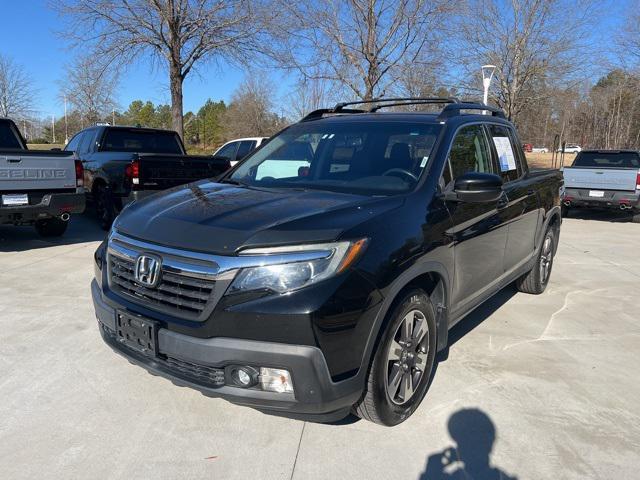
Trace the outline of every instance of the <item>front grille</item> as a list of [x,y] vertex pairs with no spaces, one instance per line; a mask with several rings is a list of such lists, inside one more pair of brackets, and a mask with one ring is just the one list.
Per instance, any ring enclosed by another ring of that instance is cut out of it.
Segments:
[[223,386],[225,383],[224,369],[217,368],[205,365],[191,363],[171,357],[166,357],[165,363],[169,369],[176,373],[176,375],[196,382],[208,386]]
[[136,303],[141,304],[146,307],[183,318],[195,320],[200,318],[207,309],[214,297],[215,281],[193,277],[168,271],[163,267],[158,285],[153,288],[144,287],[135,281],[134,272],[135,264],[132,260],[114,255],[109,255],[110,286],[112,290]]

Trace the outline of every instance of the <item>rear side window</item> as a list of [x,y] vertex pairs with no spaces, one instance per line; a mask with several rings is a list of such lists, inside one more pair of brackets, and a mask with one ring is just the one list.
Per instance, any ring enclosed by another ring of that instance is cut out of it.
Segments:
[[218,152],[217,152],[215,156],[225,158],[232,161],[236,159],[236,153],[238,146],[239,142],[233,142],[226,145]]
[[607,168],[640,168],[640,154],[633,152],[580,152],[574,161],[573,166],[578,167]]
[[77,151],[82,154],[87,153],[91,150],[92,144],[96,136],[96,130],[89,130],[84,133],[82,138],[78,146]]
[[504,183],[518,179],[522,173],[520,163],[512,136],[508,128],[500,125],[493,124],[488,126],[490,136],[493,143],[494,150],[496,153],[501,176]]
[[22,149],[20,142],[12,128],[10,122],[0,122],[0,148],[9,149]]
[[64,148],[65,151],[77,151],[79,147],[79,145],[84,134],[82,132],[75,135]]
[[173,132],[140,130],[132,129],[109,128],[104,139],[101,149],[103,151],[134,152],[147,153],[170,154],[180,155],[183,153],[180,142],[177,135]]
[[465,173],[472,172],[493,173],[493,168],[490,151],[484,130],[481,125],[470,125],[459,130],[453,141],[449,156],[450,172],[445,172],[445,182],[448,183]]
[[238,147],[238,149],[236,153],[235,159],[239,161],[249,154],[255,147],[256,142],[254,141],[242,141]]

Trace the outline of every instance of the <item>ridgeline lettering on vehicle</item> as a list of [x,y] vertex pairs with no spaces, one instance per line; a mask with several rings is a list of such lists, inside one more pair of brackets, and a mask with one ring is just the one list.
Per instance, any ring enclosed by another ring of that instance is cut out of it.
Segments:
[[0,179],[25,180],[50,179],[62,179],[67,177],[67,173],[65,169],[54,169],[31,168],[27,169],[0,169]]
[[[107,239],[95,253],[95,277],[91,289],[100,331],[105,343],[132,362],[181,385],[243,405],[291,417],[327,421],[341,419],[353,410],[361,417],[385,425],[396,425],[412,415],[426,394],[438,351],[447,347],[449,329],[503,287],[514,282],[522,292],[542,294],[550,278],[561,227],[560,201],[563,179],[560,170],[530,171],[514,128],[501,111],[487,105],[462,103],[452,98],[420,98],[347,103],[314,112],[270,139],[217,181],[203,180],[131,204],[118,216]],[[386,107],[418,104],[443,106],[439,113],[378,111]]]

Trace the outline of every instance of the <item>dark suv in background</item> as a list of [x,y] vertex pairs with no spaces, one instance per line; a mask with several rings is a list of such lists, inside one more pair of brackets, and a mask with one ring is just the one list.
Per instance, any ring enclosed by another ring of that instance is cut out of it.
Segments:
[[[386,425],[396,425],[412,415],[427,391],[437,352],[447,346],[449,329],[498,290],[515,281],[521,291],[539,295],[548,283],[561,229],[560,194],[564,180],[558,170],[530,172],[512,124],[495,108],[448,99],[393,99],[373,103],[357,102],[315,112],[279,133],[217,182],[202,180],[129,205],[116,220],[107,241],[96,251],[92,295],[104,342],[129,360],[180,385],[266,411],[321,421],[339,420],[353,410],[360,417]],[[438,113],[379,112],[384,107],[420,104],[444,105]]]

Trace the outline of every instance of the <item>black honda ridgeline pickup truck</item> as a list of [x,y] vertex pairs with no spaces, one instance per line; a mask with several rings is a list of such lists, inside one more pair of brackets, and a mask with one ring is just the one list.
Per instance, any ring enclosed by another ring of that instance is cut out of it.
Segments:
[[[549,280],[561,226],[560,197],[564,179],[558,170],[530,172],[513,125],[495,108],[449,99],[394,99],[376,103],[358,102],[313,112],[298,123],[288,127],[214,183],[205,179],[129,205],[116,219],[107,240],[96,250],[92,295],[103,340],[117,352],[151,372],[209,395],[272,413],[318,421],[336,421],[352,411],[364,419],[390,426],[406,420],[425,397],[437,352],[447,347],[449,329],[484,301],[514,281],[521,292],[542,294]],[[404,104],[443,104],[439,114],[379,112],[382,107]]]

